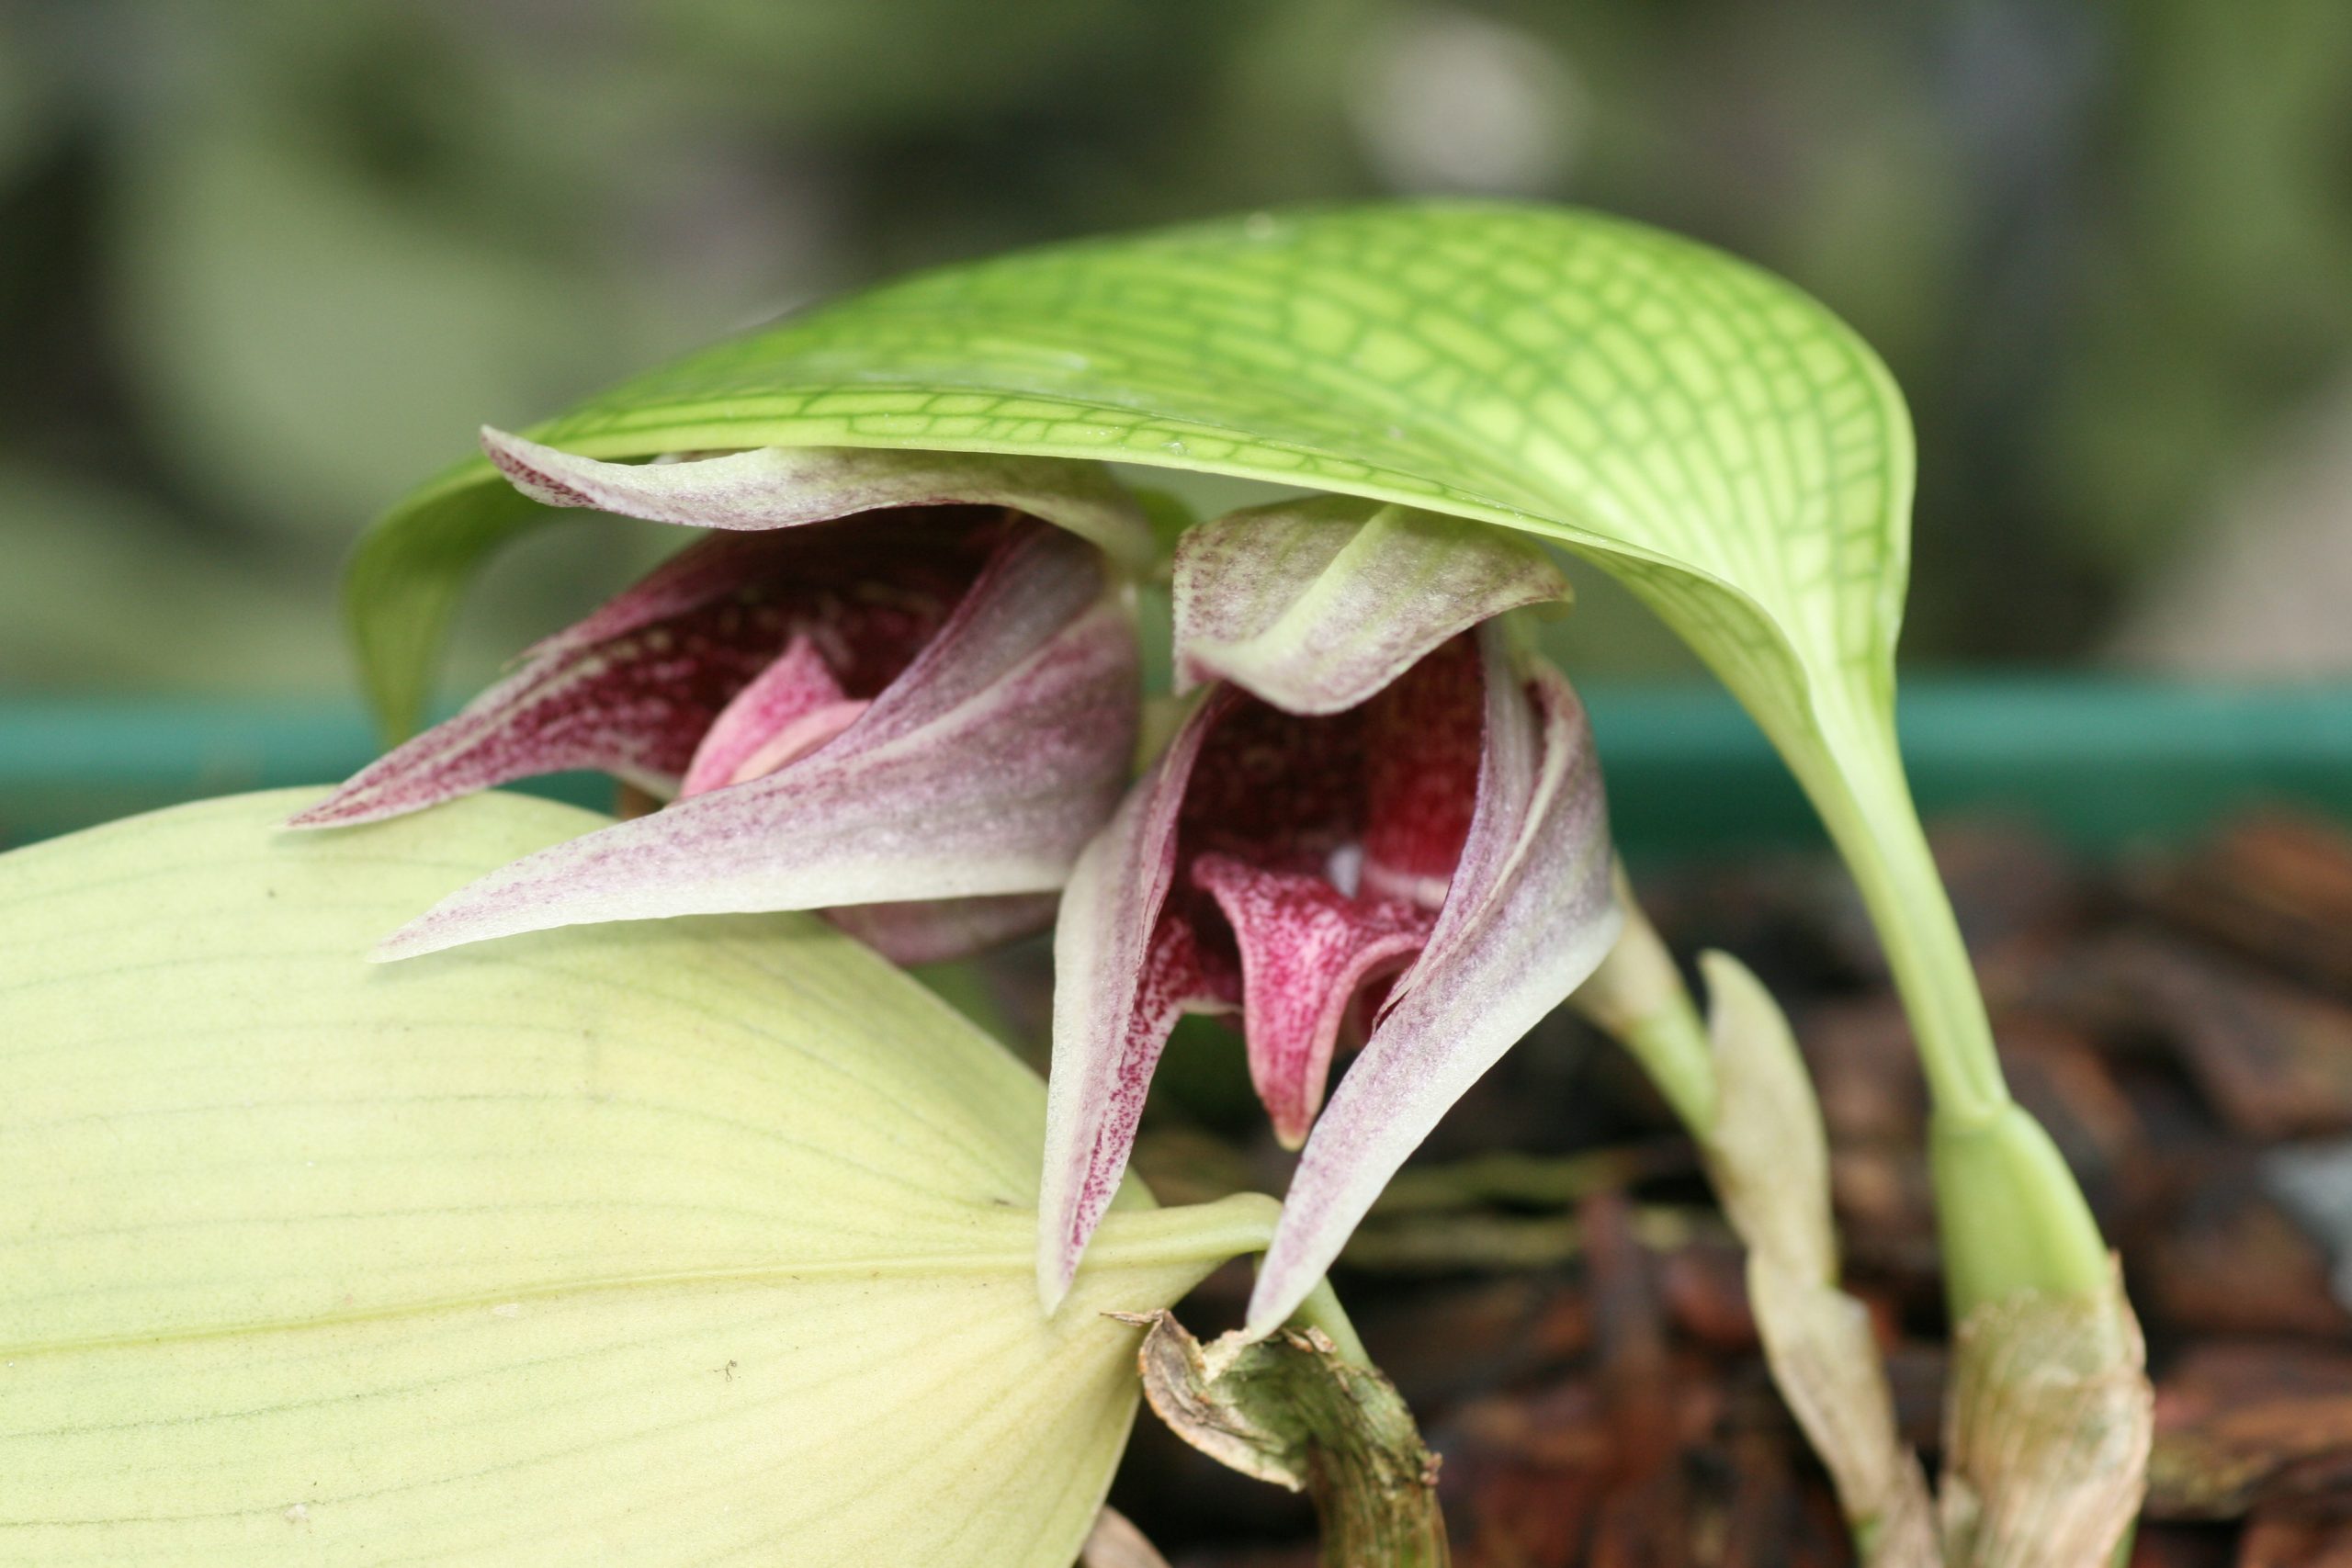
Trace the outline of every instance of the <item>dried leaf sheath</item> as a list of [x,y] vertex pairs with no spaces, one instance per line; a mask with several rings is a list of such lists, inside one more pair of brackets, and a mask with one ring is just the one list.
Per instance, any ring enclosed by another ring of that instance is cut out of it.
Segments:
[[1377,1371],[1339,1353],[1331,1339],[1317,1329],[1294,1327],[1256,1342],[1232,1335],[1202,1346],[1168,1310],[1122,1317],[1148,1329],[1137,1357],[1145,1395],[1156,1414],[1184,1441],[1230,1469],[1312,1497],[1321,1529],[1320,1562],[1331,1568],[1443,1568],[1450,1560],[1450,1542],[1437,1494],[1438,1457],[1429,1450],[1397,1390]]
[[1831,1200],[1827,1139],[1810,1078],[1781,1010],[1758,980],[1730,955],[1713,951],[1701,956],[1710,1003],[1708,1025],[1714,1071],[1714,1118],[1701,1138],[1709,1173],[1728,1218],[1747,1250],[1746,1278],[1756,1322],[1777,1387],[1831,1476],[1845,1517],[1869,1550],[1871,1568],[1935,1568],[1939,1561],[1932,1505],[1917,1457],[1900,1440],[1884,1367],[1866,1307],[1842,1291]]

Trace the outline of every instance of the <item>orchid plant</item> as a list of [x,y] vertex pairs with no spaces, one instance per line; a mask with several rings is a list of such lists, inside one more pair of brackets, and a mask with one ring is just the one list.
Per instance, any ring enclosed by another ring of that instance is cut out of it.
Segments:
[[[1932,1151],[1954,1322],[2030,1363],[2033,1325],[2062,1322],[2078,1400],[2036,1417],[2084,1435],[2073,1550],[2122,1529],[2146,1446],[2138,1338],[2089,1211],[2047,1136],[2007,1095],[1984,1006],[1906,791],[1893,727],[1893,652],[1905,590],[1912,449],[1902,402],[1875,356],[1822,309],[1771,277],[1689,243],[1588,214],[1502,207],[1399,206],[1227,223],[1018,255],[889,286],[690,358],[520,436],[503,434],[378,524],[353,561],[348,601],[372,695],[397,735],[417,728],[435,645],[466,575],[495,546],[579,507],[703,531],[638,585],[529,651],[507,679],[289,819],[292,827],[428,835],[437,816],[367,827],[540,772],[601,768],[663,802],[647,815],[532,844],[390,931],[376,955],[397,959],[531,931],[664,917],[810,910],[902,964],[961,955],[1052,923],[1057,989],[1034,1207],[1018,1200],[1048,1336],[1135,1247],[1115,1239],[1125,1170],[1158,1057],[1185,1011],[1233,1017],[1276,1135],[1300,1156],[1278,1219],[1183,1221],[1142,1311],[1216,1244],[1265,1255],[1242,1338],[1261,1342],[1301,1314],[1342,1327],[1321,1279],[1385,1183],[1466,1089],[1547,1011],[1570,998],[1634,1051],[1697,1138],[1742,1238],[1769,1353],[1877,1562],[2000,1561],[2033,1529],[1980,1425],[1962,1429],[1939,1528],[1915,1461],[1899,1449],[1859,1309],[1838,1292],[1816,1111],[1786,1024],[1745,971],[1710,960],[1710,1025],[1649,931],[1611,849],[1598,761],[1574,690],[1533,651],[1523,623],[1569,598],[1552,546],[1613,570],[1687,638],[1756,716],[1817,806],[1880,930],[1933,1090]],[[1158,561],[1152,525],[1104,462],[1266,480],[1309,493],[1186,527],[1171,551],[1176,716],[1142,753],[1135,580]]]
[[[1933,1099],[1933,1153],[1955,1312],[2022,1292],[2095,1298],[2109,1289],[2108,1255],[2078,1190],[2046,1135],[2007,1093],[1983,1000],[1911,803],[1894,739],[1893,654],[1905,598],[1914,450],[1902,400],[1880,361],[1840,321],[1780,280],[1702,246],[1596,214],[1503,206],[1434,203],[1271,216],[1034,252],[929,274],[809,313],[628,383],[533,432],[543,448],[606,460],[773,448],[980,454],[1181,468],[1396,504],[1563,546],[1612,571],[1680,634],[1755,715],[1813,800],[1854,875],[1904,997]],[[453,468],[388,515],[360,546],[347,597],[370,691],[394,730],[413,728],[424,699],[432,653],[466,577],[490,550],[558,514],[481,458]]]

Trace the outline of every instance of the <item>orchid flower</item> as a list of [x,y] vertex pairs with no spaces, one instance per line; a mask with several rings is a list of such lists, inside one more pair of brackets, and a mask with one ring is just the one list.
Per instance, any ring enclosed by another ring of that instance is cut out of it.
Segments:
[[[1319,1280],[1383,1185],[1470,1084],[1595,968],[1620,930],[1600,784],[1581,706],[1563,676],[1516,643],[1499,616],[1568,595],[1565,579],[1533,543],[1425,513],[1335,498],[1235,513],[1186,534],[1174,563],[1179,682],[1202,689],[1169,745],[1080,860],[1065,892],[1056,934],[1057,992],[1038,1265],[1043,1299],[1058,1303],[1126,1166],[1150,1076],[1178,1016],[1187,1011],[1239,1013],[1254,1084],[1284,1144],[1304,1150],[1248,1314],[1253,1334],[1277,1327]],[[1363,1047],[1317,1120],[1336,1046],[1350,1035]]]
[[815,909],[903,964],[957,956],[1046,922],[1071,862],[1112,810],[1129,775],[1140,704],[1136,647],[1125,592],[1104,555],[1148,558],[1149,530],[1132,502],[1092,464],[865,450],[774,449],[642,466],[599,462],[487,430],[484,446],[513,483],[537,501],[715,530],[571,628],[529,649],[516,671],[454,717],[383,757],[289,824],[309,829],[369,822],[537,773],[594,767],[674,800],[663,809],[533,854],[450,897],[379,948],[392,959],[524,931],[591,921],[701,913]]

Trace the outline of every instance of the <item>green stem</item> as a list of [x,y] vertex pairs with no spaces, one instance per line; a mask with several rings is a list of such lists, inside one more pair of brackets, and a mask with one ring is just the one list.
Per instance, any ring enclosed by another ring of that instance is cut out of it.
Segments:
[[1884,951],[1894,985],[1904,1003],[1938,1113],[1963,1125],[1987,1122],[2011,1102],[1973,967],[1913,802],[1891,725],[1874,724],[1861,736],[1850,725],[1832,725],[1825,713],[1824,728],[1839,772],[1827,781],[1798,773],[1847,864]]
[[1930,1150],[1950,1303],[1956,1321],[1981,1303],[2021,1292],[2075,1294],[2103,1290],[2109,1269],[2106,1247],[2075,1179],[2039,1123],[2010,1099],[1974,970],[1913,803],[1890,722],[1823,713],[1824,729],[1838,772],[1827,779],[1803,766],[1797,771],[1846,860],[1881,941],[1911,1026],[1931,1094]]
[[1715,1089],[1712,1050],[1702,1021],[1671,954],[1640,907],[1621,863],[1612,871],[1617,898],[1625,914],[1625,926],[1614,947],[1570,1000],[1577,1010],[1633,1054],[1685,1126],[1702,1141],[1714,1122]]

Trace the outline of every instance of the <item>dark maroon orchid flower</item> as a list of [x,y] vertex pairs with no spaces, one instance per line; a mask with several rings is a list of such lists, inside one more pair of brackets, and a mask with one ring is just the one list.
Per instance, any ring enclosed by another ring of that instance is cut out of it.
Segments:
[[[1284,1143],[1305,1148],[1249,1314],[1252,1332],[1278,1326],[1318,1280],[1389,1176],[1479,1075],[1593,970],[1619,931],[1601,793],[1580,705],[1562,676],[1513,642],[1505,613],[1566,596],[1566,582],[1532,542],[1401,508],[1331,499],[1235,514],[1186,535],[1175,563],[1179,676],[1207,686],[1168,747],[1071,874],[1057,930],[1057,984],[1038,1270],[1045,1300],[1057,1303],[1122,1177],[1151,1074],[1176,1019],[1185,1011],[1239,1012],[1254,1082]],[[1363,1048],[1323,1108],[1334,1051],[1352,1039]]]
[[580,623],[530,650],[516,671],[449,721],[397,749],[293,821],[298,828],[360,824],[540,773],[598,768],[674,801],[662,810],[533,855],[460,892],[386,942],[390,958],[551,925],[679,914],[815,908],[903,963],[952,957],[1046,922],[1072,859],[1114,807],[1130,768],[1138,713],[1137,660],[1125,592],[1104,550],[1148,560],[1149,532],[1130,501],[1091,464],[889,451],[774,449],[649,466],[596,462],[488,431],[485,446],[515,484],[538,500],[716,530]]

